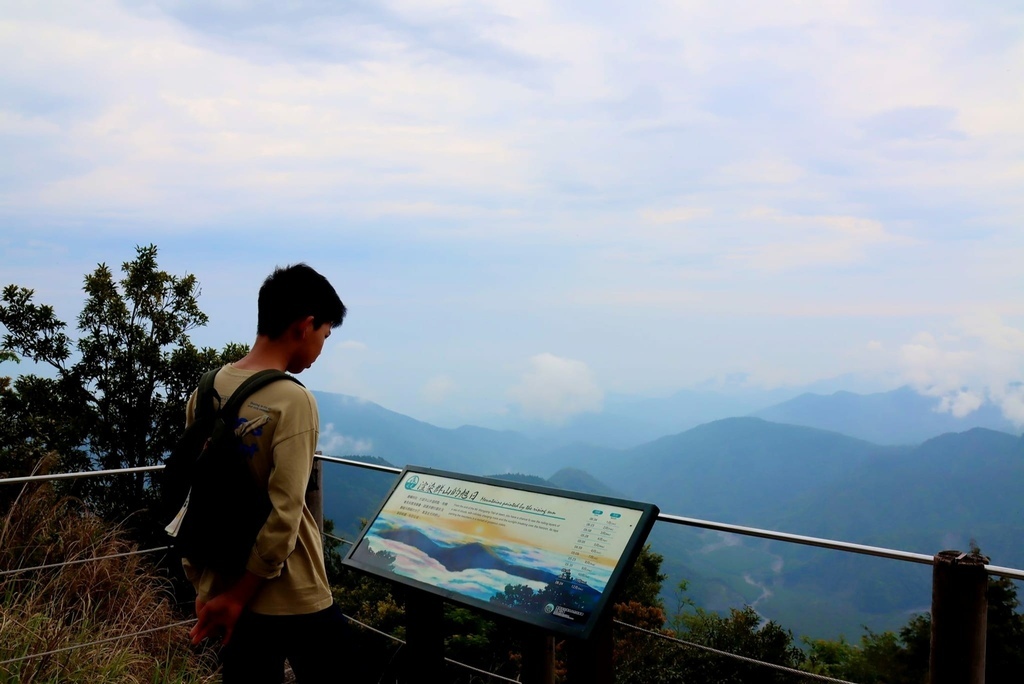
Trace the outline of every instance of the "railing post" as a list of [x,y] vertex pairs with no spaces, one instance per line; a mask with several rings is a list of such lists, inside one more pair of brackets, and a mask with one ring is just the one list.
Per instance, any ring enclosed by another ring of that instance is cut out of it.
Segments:
[[[322,461],[314,457],[312,469],[305,496],[306,505],[312,513],[316,521],[320,534],[324,532],[323,494],[322,481]],[[318,456],[321,452],[317,451]]]
[[523,684],[555,684],[555,653],[556,649],[555,636],[535,628],[530,627],[524,629],[522,638],[523,656],[521,670],[521,676]]
[[987,618],[987,593],[988,579],[985,567],[989,560],[977,553],[962,553],[958,551],[942,551],[934,557],[932,594],[930,658],[930,684],[985,684],[985,670]]

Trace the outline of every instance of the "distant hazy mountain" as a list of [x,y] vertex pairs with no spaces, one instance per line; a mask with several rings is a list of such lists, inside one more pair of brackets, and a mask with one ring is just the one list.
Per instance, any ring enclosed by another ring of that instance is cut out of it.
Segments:
[[503,473],[488,476],[497,479],[505,480],[509,482],[550,487],[552,483],[545,479],[539,476],[519,473]]
[[[931,555],[946,548],[967,549],[974,538],[997,564],[1024,567],[1022,507],[1024,499],[1024,438],[984,429],[944,435],[917,446],[885,446],[815,428],[778,424],[755,418],[735,418],[717,421],[631,449],[603,449],[577,444],[551,452],[549,462],[568,462],[616,488],[627,497],[654,502],[667,513],[893,548]],[[747,603],[800,634],[858,637],[861,624],[877,629],[897,628],[907,621],[908,611],[928,609],[930,570],[921,566],[715,533],[660,522],[651,537],[654,545],[666,558],[665,602],[672,605],[672,589],[680,579],[690,580],[690,593],[703,607],[720,610]]]
[[[547,449],[517,433],[468,427],[452,430],[439,428],[350,397],[320,393],[322,444],[328,454],[364,453],[401,465],[410,463],[475,474],[516,473],[546,477],[555,486],[652,502],[667,513],[932,554],[949,547],[965,549],[973,538],[997,564],[1024,568],[1024,438],[983,428],[941,435],[914,446],[886,446],[821,428],[777,423],[755,417],[722,419],[626,449],[578,443]],[[680,579],[690,580],[690,592],[705,609],[722,610],[747,603],[802,635],[833,637],[841,632],[856,640],[862,625],[884,630],[904,625],[910,611],[928,608],[930,569],[914,565],[732,536],[659,522],[651,536],[656,550],[665,555],[666,602],[672,606],[672,590]],[[805,396],[772,409],[816,416],[819,423],[852,432],[888,427],[889,442],[903,442],[895,434],[924,434],[945,428],[950,417],[934,413],[930,402],[905,389],[878,395]],[[358,531],[360,518],[370,517],[395,478],[391,475],[325,464],[325,511],[347,535]]]
[[894,544],[903,549],[935,554],[946,544],[964,546],[973,536],[1002,561],[1024,565],[1024,548],[1019,544],[1024,528],[1024,438],[982,428],[940,436],[915,447],[881,446],[825,430],[773,423],[755,418],[734,418],[711,423],[633,449],[603,454],[587,471],[603,482],[612,482],[625,495],[656,503],[663,512],[884,546]]
[[[1022,507],[1024,499],[1024,438],[984,429],[944,435],[916,447],[881,446],[828,431],[745,418],[718,421],[595,461],[599,478],[622,488],[629,496],[657,503],[663,512],[929,554],[948,548],[967,549],[973,538],[996,564],[1024,567]],[[885,630],[905,623],[908,611],[928,609],[928,567],[706,532],[659,523],[651,540],[666,559],[668,602],[675,582],[687,578],[699,604],[714,609],[755,602],[759,611],[802,634],[857,636],[861,624]]]
[[[397,476],[390,473],[377,471],[328,462],[323,464],[323,502],[325,518],[333,521],[335,525],[335,535],[349,541],[353,540],[362,528],[361,521],[367,521],[374,515],[393,485]],[[346,456],[346,458],[387,466],[394,465],[384,460],[372,457]]]
[[618,449],[634,447],[666,435],[679,433],[701,424],[729,417],[742,416],[794,396],[794,390],[778,390],[731,395],[708,390],[682,390],[668,397],[660,398],[643,398],[624,396],[612,396],[606,399],[602,412],[580,414],[557,426],[541,426],[523,423],[518,429],[535,440],[552,448],[556,448],[578,443]]
[[573,491],[612,497],[623,498],[622,492],[614,489],[583,470],[572,468],[563,468],[547,479],[551,485],[559,488]]
[[327,455],[363,454],[385,459],[401,467],[411,464],[478,474],[524,470],[522,463],[535,453],[539,459],[539,448],[529,439],[518,433],[468,426],[452,429],[440,428],[381,407],[377,404],[346,395],[314,391],[320,412],[321,436],[320,447]]
[[918,444],[926,440],[948,432],[961,432],[977,426],[1010,433],[1021,431],[1003,416],[997,406],[987,403],[976,411],[962,418],[955,417],[951,414],[937,412],[939,399],[920,395],[908,386],[888,392],[863,395],[842,391],[829,395],[804,394],[783,403],[755,412],[755,416],[776,422],[820,428],[856,437],[881,444]]
[[1019,544],[1024,535],[1024,438],[977,427],[963,433],[945,434],[895,456],[880,454],[869,459],[844,478],[795,498],[792,512],[782,514],[779,524],[795,532],[878,545],[898,544],[902,549],[933,554],[945,548],[966,548],[973,538],[997,564],[1024,567],[1024,548]]
[[762,514],[775,509],[779,503],[846,477],[875,454],[896,451],[895,447],[883,447],[839,434],[806,427],[776,424],[757,418],[730,418],[699,426],[691,430],[611,455],[605,454],[587,470],[603,482],[612,482],[628,495],[656,503],[666,512],[755,526],[763,523]]
[[576,415],[563,424],[554,426],[543,425],[510,415],[503,420],[502,427],[515,430],[553,448],[579,443],[618,449],[631,448],[666,435],[676,434],[702,424],[725,418],[749,415],[806,393],[826,394],[841,389],[877,388],[880,381],[849,375],[819,381],[805,386],[758,389],[747,374],[736,374],[728,377],[710,380],[698,387],[680,390],[667,397],[641,397],[618,394],[606,396],[602,411]]
[[[794,499],[790,513],[782,513],[777,526],[787,531],[899,549],[930,555],[946,549],[968,550],[975,541],[997,566],[1024,567],[1022,503],[1024,499],[1024,438],[978,428],[966,432],[941,436],[897,456],[879,456],[868,460],[848,477]],[[909,612],[927,610],[930,600],[930,567],[905,563],[775,545],[771,545],[786,566],[766,584],[783,589],[761,606],[764,611],[805,631],[838,632],[843,623],[836,619],[840,611],[847,626],[841,630],[850,635],[855,616],[876,629],[900,626]],[[806,606],[816,604],[822,608],[815,620]]]

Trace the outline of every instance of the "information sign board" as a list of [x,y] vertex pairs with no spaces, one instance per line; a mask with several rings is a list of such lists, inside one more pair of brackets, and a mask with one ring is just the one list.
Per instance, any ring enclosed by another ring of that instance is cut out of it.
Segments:
[[343,559],[345,564],[391,580],[569,636],[587,639],[623,575],[635,559],[658,514],[655,505],[411,466],[403,471],[377,513]]

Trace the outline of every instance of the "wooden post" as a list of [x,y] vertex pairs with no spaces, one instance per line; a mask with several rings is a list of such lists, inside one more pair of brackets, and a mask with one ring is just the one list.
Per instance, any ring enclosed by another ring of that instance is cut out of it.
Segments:
[[942,551],[934,557],[932,597],[930,659],[930,684],[984,684],[985,674],[987,618],[987,597],[988,577],[985,569],[988,559],[976,553],[962,553],[958,551]]
[[522,629],[522,637],[523,657],[521,669],[521,681],[525,684],[555,684],[555,637],[549,633],[530,627]]
[[607,615],[602,618],[587,641],[569,640],[568,647],[567,677],[569,684],[612,684],[614,677],[612,654],[613,650],[613,626],[609,610]]
[[402,673],[401,682],[410,684],[428,681],[443,681],[445,664],[444,657],[444,635],[442,627],[443,603],[440,598],[426,592],[417,590],[409,590],[405,601],[407,625],[404,661],[401,667]]
[[[323,496],[322,485],[322,467],[323,463],[318,459],[314,459],[312,469],[305,496],[306,505],[313,514],[317,524],[319,532],[322,534],[324,530]],[[321,454],[318,450],[315,454]]]

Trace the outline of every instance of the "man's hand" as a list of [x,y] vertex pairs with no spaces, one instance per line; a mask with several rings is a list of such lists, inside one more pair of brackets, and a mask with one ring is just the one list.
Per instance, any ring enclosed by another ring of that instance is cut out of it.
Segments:
[[196,602],[197,622],[190,632],[192,644],[197,646],[203,639],[221,637],[225,646],[230,639],[236,624],[246,606],[261,586],[263,579],[247,571],[239,580],[226,591],[204,603],[197,598]]
[[235,626],[246,605],[238,601],[228,593],[224,593],[210,600],[198,611],[198,620],[190,632],[192,643],[197,646],[205,638],[215,638],[222,635],[222,642],[226,645],[229,641]]

